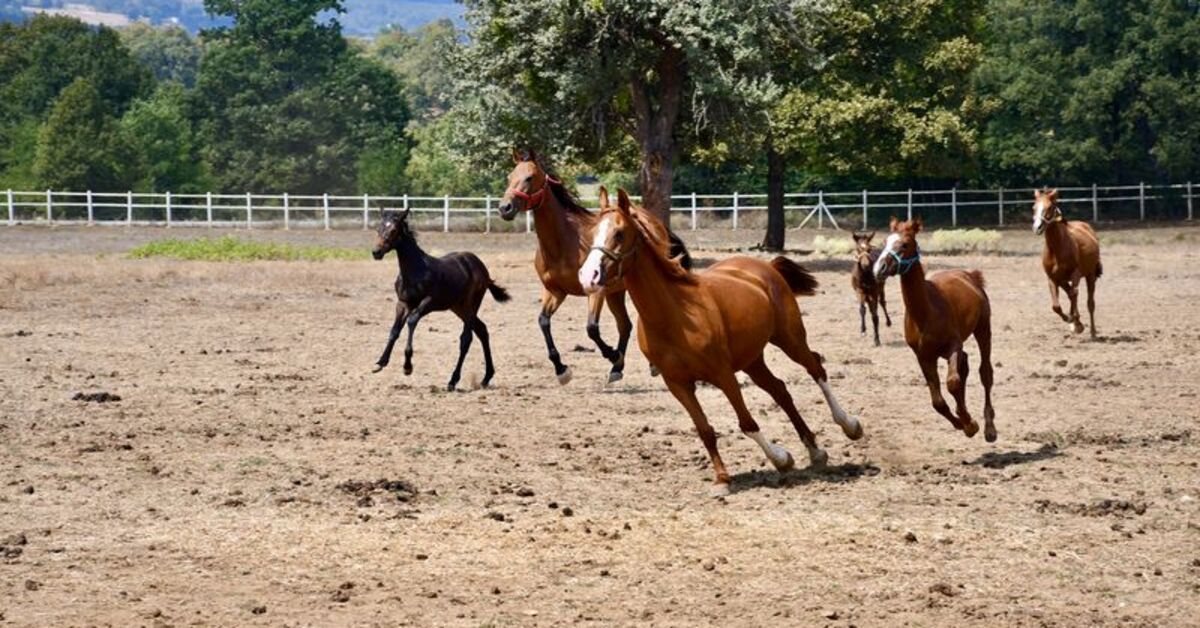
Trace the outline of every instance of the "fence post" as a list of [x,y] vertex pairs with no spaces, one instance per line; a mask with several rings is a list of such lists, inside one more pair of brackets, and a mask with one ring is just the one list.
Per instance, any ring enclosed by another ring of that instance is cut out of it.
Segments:
[[956,185],[951,191],[952,226],[957,227],[957,190]]
[[818,203],[817,207],[818,223],[818,229],[823,231],[823,219],[825,211],[824,205],[823,190],[818,190]]
[[911,188],[909,188],[907,194],[907,216],[906,220],[911,221],[912,219],[912,206],[913,192]]
[[7,190],[8,224],[11,226],[15,225],[15,212],[13,191],[11,188]]
[[1098,189],[1097,184],[1094,183],[1092,187],[1092,195],[1093,217],[1093,222],[1098,222]]
[[285,230],[290,230],[290,206],[289,193],[285,192],[283,195],[283,204],[284,222],[284,226]]
[[325,230],[330,230],[330,219],[329,200],[328,193],[323,193],[323,200],[324,224]]
[[167,228],[170,228],[172,219],[171,192],[167,191],[165,195],[165,206],[166,224]]
[[[1187,196],[1188,218],[1189,221],[1193,220],[1194,216],[1193,211],[1193,193],[1192,182],[1187,182]],[[12,211],[11,202],[11,189],[9,193],[10,205],[10,224],[11,222]]]
[[1004,222],[1004,188],[1000,186],[998,193],[998,222],[999,226],[1003,226]]
[[127,203],[126,207],[127,211],[127,226],[132,226],[133,218],[133,196],[131,191],[127,191]]
[[737,231],[738,227],[739,199],[738,191],[734,191],[732,197],[733,201],[732,206],[732,229]]
[[485,233],[490,233],[491,211],[491,207],[492,201],[490,194],[485,195]]
[[252,229],[252,198],[251,193],[247,192],[246,195],[246,212],[247,230]]
[[866,231],[868,227],[868,192],[865,188],[862,192],[862,207],[863,231]]
[[448,194],[444,196],[443,215],[443,232],[449,232],[450,220],[450,198]]
[[46,200],[47,218],[48,224],[53,224],[52,203],[52,191],[48,189],[46,192]]
[[213,214],[212,195],[211,191],[206,192],[206,217],[209,229],[213,227]]
[[87,223],[90,227],[94,225],[94,208],[92,191],[88,190],[86,193],[87,215]]
[[363,230],[369,230],[369,195],[364,193],[362,206],[363,212]]
[[691,230],[694,231],[697,229],[697,200],[696,193],[693,191],[691,194]]
[[1145,186],[1144,182],[1139,182],[1139,220],[1144,221],[1145,219]]

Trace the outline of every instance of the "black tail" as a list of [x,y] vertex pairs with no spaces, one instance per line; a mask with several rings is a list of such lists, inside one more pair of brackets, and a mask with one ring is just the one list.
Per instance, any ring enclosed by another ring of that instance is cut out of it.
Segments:
[[669,254],[671,258],[677,258],[681,265],[686,270],[692,270],[693,266],[693,262],[686,245],[681,238],[672,231],[668,230],[668,235],[670,243]]
[[503,303],[509,301],[511,297],[510,296],[506,289],[505,289],[494,282],[490,282],[488,286],[488,290],[494,299],[498,302]]
[[1101,278],[1103,274],[1103,267],[1102,263],[1098,261],[1097,263],[1096,276],[1097,279]]
[[814,294],[819,284],[818,280],[806,269],[801,265],[783,256],[778,256],[771,261],[771,266],[782,275],[795,295],[800,296],[809,296]]

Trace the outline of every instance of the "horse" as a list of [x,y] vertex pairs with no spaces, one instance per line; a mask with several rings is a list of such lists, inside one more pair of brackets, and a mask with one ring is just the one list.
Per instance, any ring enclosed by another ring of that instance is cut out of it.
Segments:
[[[523,154],[513,150],[512,156],[515,166],[509,176],[508,187],[498,208],[501,218],[510,222],[521,212],[533,212],[535,229],[539,245],[534,260],[535,269],[543,287],[538,323],[559,383],[565,385],[572,379],[572,370],[562,362],[551,333],[551,319],[567,296],[588,296],[587,334],[612,365],[607,381],[611,384],[622,379],[625,355],[632,326],[625,304],[625,288],[619,281],[601,291],[586,295],[578,280],[578,270],[591,244],[597,223],[596,215],[579,204],[560,181],[548,173],[539,165],[536,153],[528,150]],[[619,335],[616,348],[609,346],[601,337],[599,323],[601,309],[606,304],[614,317]],[[689,267],[691,259],[682,241],[672,233],[673,252]]]
[[855,244],[855,253],[856,261],[851,273],[851,284],[859,299],[860,334],[866,336],[866,326],[865,322],[867,306],[869,304],[873,325],[875,346],[880,346],[878,309],[882,308],[887,326],[890,327],[892,323],[886,307],[885,282],[875,278],[873,267],[879,256],[879,251],[870,244],[876,232],[851,234]]
[[[991,310],[983,275],[979,270],[946,270],[926,278],[916,237],[923,225],[920,216],[904,223],[893,217],[891,221],[891,232],[874,267],[875,276],[881,281],[891,275],[899,275],[905,311],[905,340],[916,356],[930,392],[934,409],[968,437],[973,437],[979,429],[966,408],[965,389],[969,370],[968,359],[963,347],[964,342],[973,334],[980,352],[979,376],[985,391],[984,415],[986,441],[993,442],[997,439],[991,396],[993,381],[993,369],[991,363]],[[946,387],[955,399],[957,416],[953,415],[942,395],[937,370],[938,358],[948,360]]]
[[454,391],[460,379],[462,366],[472,341],[472,334],[479,337],[483,349],[486,370],[480,386],[487,388],[495,374],[487,327],[477,314],[486,292],[498,302],[506,302],[511,298],[506,290],[491,279],[488,269],[477,256],[469,252],[454,252],[438,258],[426,254],[420,247],[408,221],[409,209],[402,212],[381,210],[376,242],[371,255],[379,261],[390,251],[395,250],[399,264],[399,273],[395,281],[397,300],[395,317],[386,346],[373,371],[378,373],[389,364],[391,354],[406,322],[409,330],[405,351],[404,375],[412,374],[413,335],[418,322],[428,313],[450,310],[464,322],[459,341],[459,356],[447,387],[448,391]]
[[803,267],[782,256],[769,262],[740,255],[718,262],[702,273],[692,273],[671,256],[668,230],[656,217],[631,203],[626,191],[619,188],[616,207],[610,204],[607,191],[601,187],[599,221],[586,260],[578,272],[579,282],[589,294],[599,293],[623,281],[638,312],[638,342],[642,353],[659,369],[667,387],[688,412],[709,455],[716,476],[711,493],[718,497],[729,493],[730,477],[718,452],[716,435],[696,397],[697,382],[708,382],[721,390],[735,410],[741,431],[757,443],[771,463],[782,473],[794,467],[794,457],[784,448],[767,440],[745,404],[736,372],[743,371],[783,409],[806,446],[813,466],[823,466],[828,459],[799,413],[784,382],[771,373],[763,357],[768,342],[782,349],[789,358],[803,366],[819,386],[836,421],[850,439],[862,438],[862,425],[842,409],[831,391],[820,355],[810,350],[796,297],[814,294],[818,281]]
[[[1042,265],[1049,282],[1052,310],[1073,327],[1074,333],[1081,333],[1084,329],[1078,307],[1078,286],[1081,279],[1086,279],[1091,338],[1096,338],[1094,293],[1097,279],[1101,277],[1103,272],[1098,238],[1090,225],[1080,221],[1068,221],[1064,218],[1059,203],[1058,190],[1034,191],[1033,230],[1036,235],[1044,235],[1045,243],[1042,255]],[[1070,317],[1064,314],[1059,303],[1059,288],[1066,292],[1070,300]]]

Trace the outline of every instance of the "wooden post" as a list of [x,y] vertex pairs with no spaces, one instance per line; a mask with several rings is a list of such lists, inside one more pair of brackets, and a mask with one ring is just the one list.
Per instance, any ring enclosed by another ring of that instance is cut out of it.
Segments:
[[907,216],[906,220],[911,221],[912,219],[912,206],[913,192],[911,188],[909,188],[907,194]]
[[999,226],[1003,226],[1004,222],[1004,188],[1000,186],[998,194],[998,222]]
[[167,228],[170,228],[172,219],[171,192],[167,191],[165,197],[165,210],[166,224]]
[[87,223],[90,227],[94,225],[94,208],[92,191],[89,189],[86,193],[87,217]]
[[485,197],[485,233],[490,233],[491,214],[491,210],[492,200],[489,193]]
[[692,191],[691,196],[691,230],[694,231],[697,229],[697,200],[696,193]]
[[252,229],[252,198],[251,193],[247,192],[246,195],[246,212],[247,230]]
[[1139,182],[1139,220],[1144,221],[1145,219],[1145,186],[1144,182]]
[[46,192],[46,200],[47,218],[48,224],[53,224],[52,203],[52,191],[48,189]]
[[450,222],[450,198],[448,194],[444,196],[443,215],[443,232],[449,232]]
[[363,230],[369,230],[369,195],[365,194],[363,196],[362,211],[363,209]]
[[868,227],[868,192],[865,188],[862,192],[862,220],[863,218],[862,227],[865,232]]
[[1098,189],[1097,184],[1094,183],[1092,187],[1092,195],[1093,217],[1093,223],[1098,222]]
[[209,229],[213,227],[213,214],[212,195],[211,191],[206,192],[206,217]]
[[286,191],[283,195],[283,200],[284,226],[285,230],[290,230],[290,208],[289,195]]
[[328,193],[323,193],[323,200],[324,224],[325,230],[330,230],[330,217],[329,200]]
[[732,206],[732,229],[737,231],[738,227],[738,221],[739,199],[738,192],[734,191],[732,198],[733,199]]
[[132,226],[133,218],[133,196],[131,191],[127,191],[127,226]]
[[952,226],[957,227],[957,189],[955,186],[951,191]]
[[15,225],[15,210],[13,190],[11,188],[7,190],[8,225],[12,226]]

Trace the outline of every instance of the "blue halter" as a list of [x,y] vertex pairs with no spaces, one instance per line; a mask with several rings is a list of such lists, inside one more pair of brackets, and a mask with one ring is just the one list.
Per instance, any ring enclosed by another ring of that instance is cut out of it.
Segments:
[[906,273],[915,265],[921,261],[921,255],[919,249],[913,257],[907,258],[903,258],[895,251],[889,250],[888,254],[896,261],[898,268],[897,274],[902,275]]

